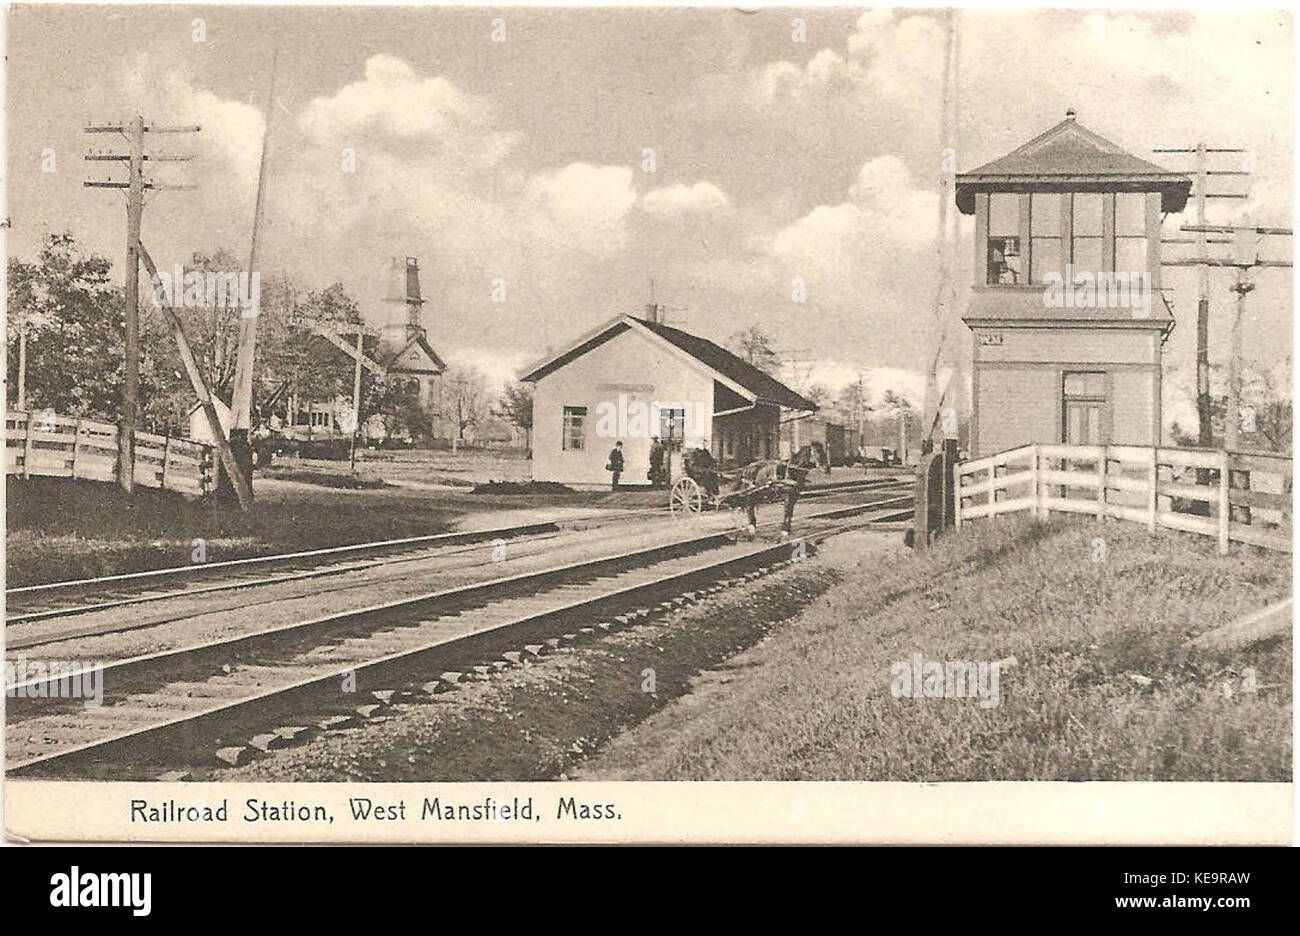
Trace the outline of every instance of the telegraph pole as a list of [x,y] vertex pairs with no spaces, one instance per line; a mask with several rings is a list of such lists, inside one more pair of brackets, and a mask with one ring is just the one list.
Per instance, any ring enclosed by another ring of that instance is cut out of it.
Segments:
[[1260,259],[1258,255],[1258,240],[1265,236],[1293,236],[1290,228],[1257,227],[1246,225],[1198,225],[1182,225],[1181,230],[1201,234],[1232,234],[1235,256],[1231,259],[1209,258],[1187,261],[1171,261],[1164,265],[1174,266],[1229,267],[1237,269],[1237,280],[1231,290],[1237,295],[1235,313],[1231,330],[1231,343],[1227,411],[1225,415],[1225,448],[1230,451],[1237,450],[1239,441],[1242,326],[1246,307],[1245,298],[1255,287],[1249,277],[1249,270],[1260,268],[1291,268],[1292,262]]
[[27,314],[24,310],[19,326],[19,359],[17,381],[17,391],[16,410],[26,410],[26,390],[25,386],[27,330]]
[[[1196,384],[1198,423],[1198,442],[1203,448],[1212,446],[1212,401],[1210,388],[1209,341],[1209,282],[1208,243],[1225,243],[1223,239],[1209,239],[1206,231],[1201,230],[1195,239],[1199,271],[1197,315]],[[1195,197],[1196,201],[1196,225],[1203,228],[1207,225],[1206,212],[1207,199],[1246,199],[1246,193],[1209,192],[1209,176],[1249,176],[1250,172],[1243,170],[1211,170],[1208,165],[1210,154],[1245,154],[1250,151],[1242,148],[1209,147],[1202,141],[1191,147],[1166,147],[1153,149],[1154,153],[1189,154],[1195,155],[1196,167]],[[1185,240],[1163,240],[1162,243],[1189,243]]]
[[356,335],[354,376],[353,389],[353,414],[354,424],[351,431],[350,454],[350,473],[355,474],[357,440],[361,430],[361,387],[363,348],[363,332],[359,330]]
[[[132,493],[134,478],[134,437],[139,411],[139,246],[145,190],[192,189],[191,185],[163,185],[144,179],[144,162],[152,157],[145,155],[144,136],[145,132],[199,132],[199,126],[173,127],[150,126],[138,115],[127,124],[86,127],[87,133],[120,133],[127,139],[129,154],[92,154],[85,157],[87,161],[120,161],[128,164],[128,178],[126,182],[86,180],[85,187],[126,189],[127,198],[127,248],[125,278],[125,339],[122,419],[118,434],[118,482],[125,492]],[[167,157],[155,156],[152,161],[185,161],[191,157],[179,156]]]
[[955,154],[958,112],[957,91],[959,55],[959,11],[949,8],[947,15],[945,58],[941,90],[941,112],[940,116],[941,148],[945,158],[941,161],[939,211],[935,245],[935,252],[938,268],[938,280],[932,312],[930,347],[927,355],[920,439],[923,453],[931,450],[933,443],[933,427],[938,418],[938,410],[942,403],[938,386],[938,372],[944,356],[948,329],[948,321],[955,298],[952,258],[952,236],[949,218],[949,204],[953,197],[956,165],[948,165],[946,160]]

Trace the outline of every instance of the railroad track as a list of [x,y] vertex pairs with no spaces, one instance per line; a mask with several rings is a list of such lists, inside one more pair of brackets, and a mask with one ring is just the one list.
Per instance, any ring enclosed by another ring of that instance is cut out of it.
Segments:
[[[284,582],[305,581],[379,566],[456,554],[451,548],[501,540],[516,540],[558,534],[564,526],[588,526],[622,522],[639,516],[662,515],[664,509],[658,507],[643,510],[615,511],[564,522],[544,522],[405,538],[151,570],[94,578],[25,586],[6,590],[7,626],[176,598],[191,597]],[[902,489],[891,479],[840,482],[816,487],[803,497],[815,499],[876,490]],[[188,579],[183,587],[159,590],[154,584],[181,578]],[[32,644],[10,636],[6,644],[14,649]],[[223,581],[212,581],[214,575],[227,574]],[[358,557],[352,562],[340,562],[347,556]]]
[[[644,618],[658,606],[680,604],[725,581],[795,559],[791,544],[738,543],[724,530],[680,541],[452,588],[177,649],[145,654],[102,667],[103,706],[85,709],[79,699],[49,698],[54,679],[34,679],[18,683],[7,701],[8,774],[12,776],[134,779],[163,776],[169,767],[240,762],[255,753],[371,718],[398,695],[449,690],[461,679],[483,677],[560,645]],[[840,506],[800,517],[799,538],[809,545],[849,528],[893,523],[910,515],[909,496]]]

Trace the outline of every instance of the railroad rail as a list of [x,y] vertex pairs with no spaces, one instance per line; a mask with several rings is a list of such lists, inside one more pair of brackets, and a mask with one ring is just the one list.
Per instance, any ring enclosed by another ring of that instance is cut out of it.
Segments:
[[[520,659],[520,652],[538,655],[563,642],[634,621],[648,614],[647,603],[676,602],[706,586],[795,559],[797,552],[788,541],[774,545],[735,542],[729,531],[714,531],[689,539],[447,589],[181,648],[140,655],[102,667],[103,706],[83,709],[79,699],[49,698],[56,677],[19,682],[8,699],[9,775],[32,777],[158,775],[161,768],[195,763],[194,751],[224,752],[228,764],[240,759],[230,751],[268,750],[285,742],[366,719],[398,693],[441,691],[455,684],[462,670],[483,677]],[[800,538],[808,545],[850,528],[894,523],[910,515],[910,496],[840,506],[800,517]],[[57,739],[34,737],[57,729]],[[339,691],[350,680],[356,693]]]
[[[565,526],[619,521],[642,515],[658,515],[660,507],[641,510],[610,511],[571,520],[541,522],[502,527],[426,535],[156,569],[105,576],[16,587],[5,591],[7,610],[7,626],[69,615],[108,610],[123,606],[333,575],[381,564],[425,558],[435,551],[451,546],[558,533]],[[813,498],[900,488],[896,480],[884,479],[840,482],[816,488]],[[135,589],[177,578],[189,580],[184,588],[142,592]],[[336,565],[339,559],[369,554],[377,557],[347,566]],[[234,578],[215,584],[199,584],[224,572],[236,573]],[[81,601],[58,602],[59,597],[74,593]],[[275,568],[280,571],[273,575],[263,571]]]

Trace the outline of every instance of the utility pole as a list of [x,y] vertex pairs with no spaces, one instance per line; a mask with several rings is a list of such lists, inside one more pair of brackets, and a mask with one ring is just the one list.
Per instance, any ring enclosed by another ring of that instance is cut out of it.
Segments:
[[948,321],[955,298],[953,278],[949,204],[954,198],[956,149],[958,48],[959,39],[958,10],[948,9],[947,16],[945,59],[941,90],[940,133],[941,152],[939,213],[935,244],[938,278],[932,311],[930,347],[927,355],[923,404],[921,416],[921,452],[929,452],[933,444],[932,426],[936,422],[939,405],[938,372],[944,356],[948,327]]
[[[252,498],[252,453],[249,436],[251,428],[251,407],[253,392],[253,375],[256,341],[257,319],[261,309],[248,309],[241,312],[232,398],[233,425],[230,434],[231,447],[248,483],[247,497]],[[256,271],[259,229],[263,211],[269,136],[274,108],[276,68],[279,50],[274,50],[272,60],[271,73],[257,183],[248,267],[250,283]]]
[[1236,307],[1231,332],[1231,355],[1229,365],[1229,385],[1227,407],[1225,418],[1225,448],[1229,451],[1239,451],[1240,394],[1241,374],[1241,348],[1242,342],[1241,329],[1246,307],[1246,296],[1255,288],[1248,275],[1247,267],[1237,267],[1237,280],[1231,289],[1236,295]]
[[[1198,444],[1203,447],[1212,446],[1212,401],[1210,388],[1209,341],[1209,284],[1208,243],[1225,243],[1222,239],[1209,239],[1206,231],[1199,231],[1195,240],[1199,264],[1197,318],[1196,377],[1196,390],[1198,421]],[[1208,163],[1210,154],[1245,154],[1250,152],[1243,148],[1210,147],[1202,141],[1191,147],[1165,147],[1153,149],[1155,153],[1194,155],[1196,164],[1195,186],[1196,212],[1196,226],[1207,226],[1206,209],[1208,199],[1246,199],[1245,193],[1215,192],[1209,190],[1209,176],[1248,176],[1251,172],[1244,170],[1210,170]],[[1183,239],[1165,239],[1162,243],[1189,243]]]
[[16,410],[26,410],[26,390],[25,386],[27,329],[27,313],[23,312],[19,325],[19,357],[17,381],[17,391]]
[[118,482],[125,492],[132,493],[134,478],[134,438],[139,409],[139,248],[145,190],[192,189],[191,185],[163,185],[144,179],[144,161],[187,161],[189,156],[147,156],[144,151],[144,133],[199,132],[199,126],[167,127],[146,125],[143,117],[138,115],[127,124],[85,127],[86,133],[120,133],[127,139],[130,154],[92,154],[85,157],[87,161],[119,161],[128,163],[128,178],[127,182],[86,180],[84,187],[114,188],[125,189],[127,196],[127,248],[125,278],[125,339],[122,419],[118,434]]
[[1235,451],[1239,446],[1242,326],[1246,308],[1245,297],[1256,287],[1249,279],[1249,271],[1258,268],[1291,268],[1292,262],[1259,259],[1257,242],[1265,236],[1292,236],[1292,229],[1241,225],[1182,225],[1181,230],[1199,234],[1232,234],[1235,257],[1228,259],[1207,257],[1203,259],[1184,261],[1171,261],[1165,264],[1172,266],[1228,267],[1237,269],[1237,280],[1230,290],[1236,294],[1236,306],[1231,331],[1227,411],[1225,415],[1225,449]]
[[354,423],[351,433],[350,452],[350,473],[355,474],[357,440],[361,430],[361,385],[363,350],[363,333],[359,329],[356,335],[356,356],[354,369],[353,398],[352,402]]

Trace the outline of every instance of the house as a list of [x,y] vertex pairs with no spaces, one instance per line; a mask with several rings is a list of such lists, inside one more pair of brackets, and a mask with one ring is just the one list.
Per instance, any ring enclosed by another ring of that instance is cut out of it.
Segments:
[[[188,411],[188,438],[192,440],[210,445],[215,445],[216,441],[206,414],[201,403],[195,402]],[[218,397],[212,396],[212,402],[225,437],[227,438],[234,423],[234,416],[229,406]]]
[[971,455],[987,455],[1029,443],[1116,444],[1152,445],[1160,442],[1162,346],[1174,324],[1171,309],[1160,292],[1162,215],[1184,210],[1192,180],[1134,156],[1078,123],[1072,110],[1065,120],[1007,155],[956,177],[956,206],[975,220],[975,275],[965,320],[974,344]]
[[623,441],[626,484],[646,484],[652,436],[661,438],[669,448],[673,478],[680,474],[680,457],[684,448],[706,445],[723,466],[778,456],[779,427],[783,412],[814,412],[817,406],[759,369],[712,342],[662,323],[652,307],[646,319],[621,314],[528,368],[520,379],[534,385],[533,420],[533,479],[577,485],[609,485],[608,456],[616,442]]

